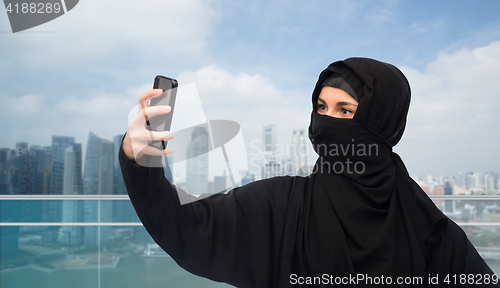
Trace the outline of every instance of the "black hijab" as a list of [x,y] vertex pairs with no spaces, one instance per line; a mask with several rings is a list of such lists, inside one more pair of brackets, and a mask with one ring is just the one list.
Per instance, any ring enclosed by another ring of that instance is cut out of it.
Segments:
[[[440,238],[447,224],[446,218],[414,181],[410,178],[402,161],[391,149],[401,138],[405,127],[410,98],[410,88],[407,80],[400,70],[389,64],[366,58],[351,58],[331,64],[321,74],[312,95],[313,110],[309,130],[309,136],[316,151],[319,155],[306,192],[303,217],[298,237],[298,255],[299,271],[303,276],[321,277],[325,274],[335,277],[347,277],[361,274],[373,277],[391,277],[394,282],[398,276],[422,276],[425,268],[425,261],[420,248],[426,243],[432,244]],[[342,78],[352,89],[359,101],[358,107],[353,119],[340,119],[316,113],[318,97],[325,82],[333,76]],[[355,287],[361,287],[370,282],[362,281]]]

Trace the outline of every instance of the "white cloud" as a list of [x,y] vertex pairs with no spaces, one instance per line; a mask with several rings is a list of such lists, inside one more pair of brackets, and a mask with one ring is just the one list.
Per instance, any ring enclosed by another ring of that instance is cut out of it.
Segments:
[[[277,124],[285,130],[289,130],[307,126],[309,122],[310,108],[310,96],[302,97],[295,97],[302,91],[287,91],[281,90],[274,85],[270,79],[257,74],[251,75],[244,73],[233,74],[214,65],[210,65],[195,71],[186,71],[177,76],[180,83],[196,82],[207,117],[213,119],[227,119],[236,121],[245,126],[249,132],[260,133],[263,125]],[[303,98],[302,102],[297,102],[296,98]]]
[[[111,53],[119,53],[123,51],[141,51],[127,54],[139,53],[137,57],[148,52],[157,57],[173,56],[180,55],[193,57],[198,56],[204,51],[206,38],[218,16],[217,10],[214,6],[214,2],[204,0],[162,1],[158,0],[142,1],[132,1],[110,0],[105,1],[91,0],[79,1],[77,6],[66,14],[52,21],[24,32],[8,35],[3,35],[5,43],[12,53],[3,53],[4,57],[14,54],[16,58],[28,65],[39,65],[56,66],[80,63],[105,57],[112,57]],[[38,31],[50,31],[55,33],[35,33]]]
[[[452,173],[472,170],[481,171],[490,170],[497,171],[500,160],[497,144],[500,140],[500,134],[497,126],[500,121],[500,114],[496,111],[500,103],[500,81],[496,80],[500,72],[500,42],[494,42],[487,46],[473,49],[462,49],[452,53],[443,53],[422,72],[410,67],[401,67],[412,86],[413,96],[406,134],[397,149],[413,173]],[[3,139],[1,147],[13,147],[16,141],[27,141],[34,144],[50,145],[50,135],[62,135],[75,136],[78,142],[86,142],[88,130],[108,139],[127,130],[127,114],[137,103],[139,95],[149,90],[152,84],[146,84],[128,88],[113,94],[93,92],[85,95],[73,94],[53,99],[47,95],[28,95],[16,96],[0,95],[0,102],[6,107],[1,115]],[[233,73],[214,65],[209,65],[194,71],[184,71],[176,77],[181,85],[195,82],[204,108],[205,115],[210,119],[227,119],[240,123],[246,141],[261,140],[263,125],[278,124],[278,143],[288,144],[293,129],[307,129],[310,117],[310,91],[279,89],[272,80],[259,74]]]
[[127,126],[127,113],[137,103],[139,95],[138,91],[144,92],[150,89],[150,84],[146,84],[139,87],[125,89],[122,94],[72,95],[51,102],[46,95],[24,95],[18,97],[0,94],[0,101],[5,107],[0,117],[2,124],[2,136],[0,147],[14,147],[15,143],[21,141],[39,145],[50,145],[52,135],[74,136],[77,142],[85,145],[89,130],[104,138],[110,139],[115,135],[126,132]]
[[[0,116],[0,121],[5,122],[12,121],[10,126],[2,132],[9,136],[2,140],[0,147],[14,147],[16,141],[26,141],[32,144],[50,145],[51,135],[75,136],[77,142],[82,143],[85,147],[89,130],[101,137],[108,139],[127,130],[127,117],[132,108],[137,105],[138,99],[141,94],[151,89],[151,84],[147,83],[140,86],[127,88],[114,94],[90,92],[85,95],[70,94],[65,97],[50,100],[46,95],[28,95],[17,97],[2,95],[0,101],[11,108]],[[250,141],[261,141],[263,125],[278,124],[278,143],[285,144],[290,143],[292,129],[307,129],[310,117],[310,91],[300,101],[296,100],[300,91],[286,91],[278,89],[271,80],[258,74],[232,73],[211,64],[195,71],[184,71],[177,78],[181,85],[195,82],[200,96],[207,119],[223,119],[239,122],[248,146]]]
[[[409,67],[402,67],[403,71],[408,78],[412,87],[412,103],[408,121],[408,127],[402,145],[402,151],[408,154],[418,171],[423,171],[425,167],[434,162],[432,169],[445,170],[451,173],[450,169],[486,171],[484,170],[498,170],[498,164],[500,157],[496,143],[500,140],[500,133],[498,127],[500,120],[498,109],[500,102],[500,82],[497,77],[500,73],[500,40],[486,46],[473,49],[462,49],[453,53],[441,53],[437,59],[428,65],[425,71],[421,72]],[[419,159],[415,158],[415,151],[420,151],[418,156],[426,155]]]
[[6,95],[0,95],[0,101],[5,109],[4,114],[5,112],[18,113],[31,113],[39,111],[40,107],[44,107],[46,105],[45,100],[41,95],[29,94],[30,95],[25,95],[18,98],[7,97]]
[[[270,79],[257,74],[250,75],[245,73],[231,73],[214,65],[210,65],[194,71],[185,71],[178,76],[179,83],[186,83],[195,82],[197,86],[201,100],[204,106],[205,115],[209,119],[223,119],[235,121],[240,124],[247,144],[251,141],[262,141],[262,126],[276,124],[278,129],[278,143],[285,145],[291,142],[292,129],[307,129],[310,119],[311,106],[310,91],[289,91],[278,88]],[[312,155],[310,161],[314,160]]]

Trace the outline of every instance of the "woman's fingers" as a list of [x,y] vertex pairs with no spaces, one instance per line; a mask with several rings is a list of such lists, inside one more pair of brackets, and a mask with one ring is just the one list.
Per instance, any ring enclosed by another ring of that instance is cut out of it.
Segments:
[[169,148],[162,150],[151,146],[148,144],[152,141],[162,141],[166,142],[172,140],[175,136],[174,134],[168,131],[163,131],[159,132],[155,131],[151,131],[144,129],[140,131],[136,131],[132,132],[132,130],[129,131],[130,135],[130,139],[133,153],[136,158],[139,154],[143,154],[155,156],[166,155],[172,153],[173,150]]
[[161,89],[153,89],[143,94],[139,97],[139,100],[140,108],[144,108],[149,106],[148,103],[148,101],[152,98],[154,98],[160,96],[163,92],[163,90]]
[[127,157],[131,158],[132,157],[131,153],[136,160],[142,156],[140,155],[160,156],[169,154],[173,152],[172,148],[167,148],[162,150],[152,146],[148,145],[151,141],[169,141],[173,139],[175,135],[168,131],[151,131],[146,128],[147,121],[152,117],[169,113],[171,111],[171,107],[166,105],[154,106],[149,106],[149,102],[151,99],[162,95],[163,91],[162,89],[154,89],[142,94],[139,98],[139,110],[135,119],[131,122],[127,136],[126,151]]
[[141,117],[138,115],[142,115],[142,118],[146,120],[147,122],[149,118],[145,110],[149,105],[151,99],[159,96],[162,95],[163,91],[162,89],[153,89],[143,94],[139,97],[139,106],[138,113],[137,117]]
[[158,156],[167,155],[173,152],[173,149],[169,148],[165,148],[164,150],[161,150],[151,146],[147,145],[143,147],[141,148],[143,149],[137,150],[137,154],[136,151],[136,149],[134,149],[134,153],[136,156],[137,158],[137,155],[143,155]]
[[136,131],[130,134],[132,143],[133,142],[137,142],[146,143],[149,141],[168,141],[172,140],[175,136],[174,134],[168,131],[152,131],[144,129],[141,131]]
[[146,107],[140,110],[136,117],[135,121],[137,121],[137,124],[144,126],[147,121],[153,117],[159,115],[170,113],[171,109],[171,107],[167,105],[162,105],[158,106],[154,106]]

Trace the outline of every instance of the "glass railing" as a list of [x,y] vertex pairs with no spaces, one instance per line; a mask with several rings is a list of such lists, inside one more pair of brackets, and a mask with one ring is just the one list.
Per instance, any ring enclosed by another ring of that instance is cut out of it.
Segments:
[[129,288],[184,287],[230,287],[228,285],[211,281],[191,274],[182,269],[160,248],[154,242],[144,228],[135,213],[127,195],[0,195],[0,288],[26,287],[53,288],[65,287],[85,288],[106,287]]
[[[228,285],[215,282],[195,276],[183,270],[160,248],[155,244],[138,219],[127,195],[0,195],[0,288],[27,287],[45,287],[49,288],[70,287],[82,288],[93,287],[119,288],[134,287],[148,288],[159,287],[229,287]],[[439,196],[435,195],[431,197],[438,207],[461,226],[482,257],[486,260],[495,273],[500,274],[500,209],[495,209],[500,203],[500,197],[492,196]]]

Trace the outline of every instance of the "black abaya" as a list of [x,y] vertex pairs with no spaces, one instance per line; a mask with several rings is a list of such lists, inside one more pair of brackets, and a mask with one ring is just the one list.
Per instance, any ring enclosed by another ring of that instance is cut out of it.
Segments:
[[[236,189],[227,195],[216,195],[185,205],[180,205],[174,187],[165,178],[162,168],[135,167],[126,157],[122,148],[120,154],[121,168],[130,198],[144,226],[154,240],[182,267],[193,274],[240,287],[256,288],[301,287],[306,285],[292,285],[294,273],[298,278],[308,275],[300,275],[296,244],[299,226],[303,212],[303,201],[309,178],[299,177],[278,177],[255,182]],[[472,274],[491,275],[490,269],[467,239],[462,229],[451,220],[441,238],[433,245],[426,243],[420,248],[425,258],[426,266],[423,278],[424,287],[467,287],[469,286],[449,285],[441,281],[441,285],[429,285],[427,277],[439,275],[442,281],[448,275]],[[491,285],[470,285],[469,287],[500,287]]]
[[[311,177],[279,177],[255,182],[235,189],[226,195],[219,194],[185,205],[180,205],[177,193],[184,193],[165,180],[162,168],[134,167],[120,150],[120,160],[123,174],[130,198],[142,222],[155,241],[181,266],[194,274],[242,287],[290,287],[296,279],[314,280],[324,285],[324,275],[348,278],[358,275],[374,277],[390,277],[394,282],[399,277],[421,277],[421,283],[410,283],[405,287],[439,287],[429,284],[428,277],[438,275],[438,280],[444,280],[447,274],[464,274],[475,273],[492,275],[491,271],[470,243],[461,229],[438,210],[432,202],[409,176],[399,156],[392,152],[392,148],[400,139],[404,131],[410,99],[410,88],[404,75],[394,66],[370,59],[353,58],[333,63],[321,74],[313,94],[313,110],[324,82],[335,74],[335,81],[326,82],[351,88],[350,95],[354,95],[360,103],[353,119],[338,119],[312,112],[309,136],[319,157]],[[347,282],[346,287],[381,287],[366,282],[358,283]],[[500,285],[487,285],[483,287],[500,287]],[[443,287],[454,287],[441,282]],[[351,162],[351,171],[346,167]]]

